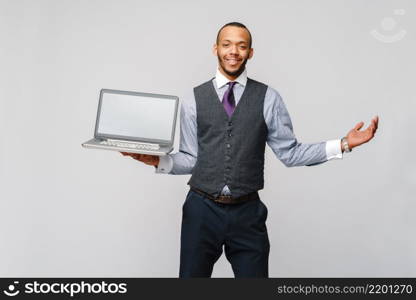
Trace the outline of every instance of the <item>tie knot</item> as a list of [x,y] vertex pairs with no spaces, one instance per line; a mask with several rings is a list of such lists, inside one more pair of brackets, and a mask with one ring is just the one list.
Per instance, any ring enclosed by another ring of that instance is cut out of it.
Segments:
[[233,82],[228,82],[229,88],[229,89],[233,89],[233,88],[236,83],[235,81],[231,81]]

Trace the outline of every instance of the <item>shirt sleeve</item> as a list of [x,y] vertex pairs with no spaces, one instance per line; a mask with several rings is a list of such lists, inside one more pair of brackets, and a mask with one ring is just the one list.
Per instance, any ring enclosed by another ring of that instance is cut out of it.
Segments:
[[330,140],[326,142],[326,148],[327,160],[337,159],[341,159],[343,158],[343,154],[341,148],[341,140],[339,139],[335,139],[337,140]]
[[277,91],[269,87],[266,92],[264,107],[264,116],[268,129],[267,143],[279,160],[287,167],[300,166],[310,166],[320,164],[334,158],[342,158],[339,140],[337,147],[336,140],[326,142],[312,143],[309,144],[298,142],[294,133],[290,116],[286,107],[281,97]]
[[178,175],[191,174],[197,159],[197,151],[198,151],[197,134],[196,105],[193,90],[190,94],[185,97],[181,104],[180,113],[180,138],[179,151],[175,153],[160,157],[159,166],[155,169],[156,173],[160,173]]
[[159,158],[159,163],[157,167],[156,168],[156,173],[163,173],[167,174],[170,172],[171,172],[173,165],[173,161],[170,155],[168,154],[169,155],[161,156]]

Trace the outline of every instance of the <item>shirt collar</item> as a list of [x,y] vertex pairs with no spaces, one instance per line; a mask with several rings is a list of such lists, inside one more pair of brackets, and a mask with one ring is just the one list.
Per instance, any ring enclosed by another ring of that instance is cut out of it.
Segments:
[[[223,75],[217,67],[215,78],[217,88],[220,88],[227,84],[230,80]],[[245,67],[244,71],[238,76],[238,78],[234,81],[244,86],[246,85],[247,81],[247,71]]]

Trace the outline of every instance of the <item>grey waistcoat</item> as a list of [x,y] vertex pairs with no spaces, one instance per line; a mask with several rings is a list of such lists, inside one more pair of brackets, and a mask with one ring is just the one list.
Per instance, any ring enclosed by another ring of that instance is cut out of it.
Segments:
[[248,78],[246,86],[239,102],[230,119],[228,116],[215,90],[212,80],[194,88],[196,105],[198,150],[196,163],[192,171],[192,175],[187,184],[201,190],[214,196],[218,196],[225,185],[229,187],[233,197],[238,197],[263,188],[264,184],[264,155],[268,129],[263,116],[264,101],[267,85]]

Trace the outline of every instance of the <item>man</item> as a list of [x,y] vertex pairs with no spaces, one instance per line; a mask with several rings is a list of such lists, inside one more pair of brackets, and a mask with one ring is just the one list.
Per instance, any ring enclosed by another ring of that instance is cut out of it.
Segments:
[[157,156],[123,153],[149,165],[155,165],[157,173],[182,174],[193,174],[188,183],[191,187],[184,202],[181,234],[180,277],[211,277],[213,266],[222,253],[223,245],[226,257],[231,264],[235,277],[268,277],[269,242],[266,228],[267,208],[260,199],[257,191],[263,188],[264,151],[266,142],[278,158],[287,166],[317,165],[335,158],[342,158],[343,152],[350,150],[372,139],[378,126],[377,115],[366,130],[360,131],[364,123],[360,122],[341,140],[334,140],[313,144],[302,144],[296,140],[288,112],[278,92],[264,84],[248,78],[245,66],[248,60],[253,57],[252,39],[249,30],[241,23],[234,22],[224,25],[219,31],[212,51],[218,58],[218,68],[214,78],[194,88],[190,96],[184,100],[181,106],[181,135],[179,152],[166,156]]

